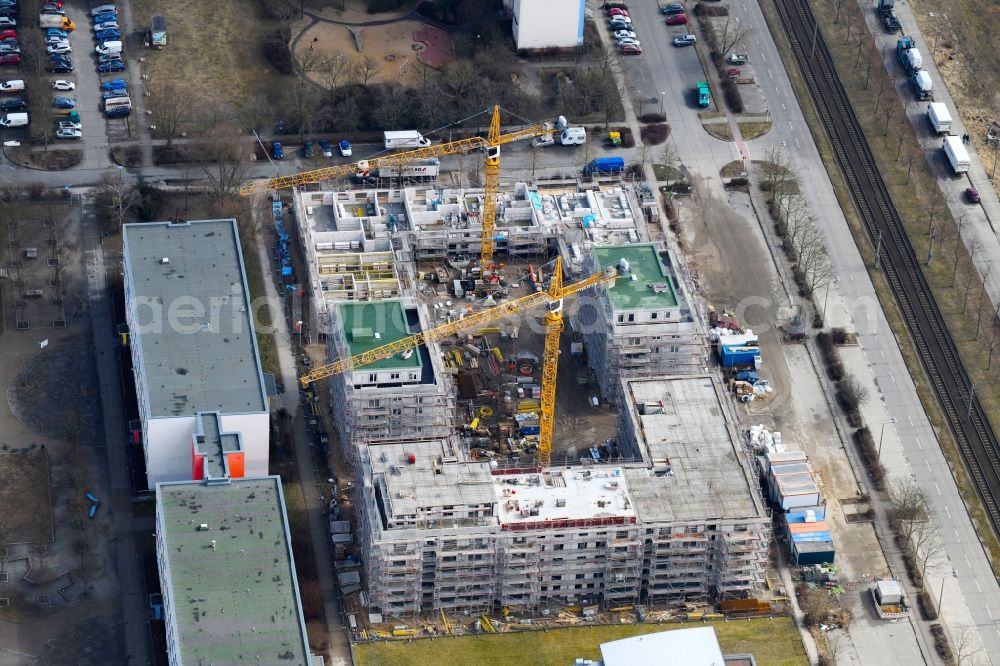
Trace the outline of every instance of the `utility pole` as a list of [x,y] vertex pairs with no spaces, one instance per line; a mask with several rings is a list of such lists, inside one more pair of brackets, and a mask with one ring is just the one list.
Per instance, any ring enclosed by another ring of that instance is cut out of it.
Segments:
[[931,228],[930,239],[927,256],[926,264],[929,266],[931,265],[933,258],[933,243],[936,236],[936,229],[932,226]]
[[880,270],[880,255],[882,244],[882,232],[880,228],[879,233],[877,240],[875,262],[875,268],[877,271]]

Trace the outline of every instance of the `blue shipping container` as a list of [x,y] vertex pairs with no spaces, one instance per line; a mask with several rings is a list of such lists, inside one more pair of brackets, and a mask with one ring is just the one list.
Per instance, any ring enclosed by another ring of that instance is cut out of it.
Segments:
[[719,351],[720,361],[723,367],[748,366],[754,366],[756,360],[760,355],[760,348],[755,346],[731,345],[724,345],[719,347]]
[[624,170],[625,166],[623,157],[601,157],[593,160],[584,167],[583,171],[584,175],[590,175],[598,172],[607,173],[618,173]]

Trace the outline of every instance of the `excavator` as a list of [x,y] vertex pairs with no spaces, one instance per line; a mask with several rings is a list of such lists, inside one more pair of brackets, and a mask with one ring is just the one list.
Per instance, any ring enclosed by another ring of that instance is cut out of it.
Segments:
[[538,305],[547,304],[546,331],[543,360],[539,430],[539,463],[544,467],[550,465],[559,354],[559,337],[563,327],[563,299],[599,284],[613,283],[619,276],[619,268],[611,267],[571,283],[563,284],[561,259],[556,258],[548,289],[535,292],[509,302],[492,307],[467,316],[460,320],[440,325],[399,340],[350,357],[343,357],[313,369],[299,378],[304,389],[310,384],[395,355],[405,353],[427,343],[440,341],[457,334],[474,329],[507,316],[521,314]]
[[476,150],[485,150],[485,180],[482,225],[481,269],[484,273],[492,269],[492,261],[495,245],[494,236],[500,173],[500,146],[519,140],[549,135],[559,131],[557,124],[549,123],[538,124],[521,130],[504,133],[500,131],[500,106],[494,106],[486,139],[478,136],[439,144],[404,152],[386,155],[350,164],[333,166],[270,179],[246,182],[238,191],[245,196],[301,185],[320,182],[358,173],[364,174],[381,167],[402,165],[424,158],[467,153]]

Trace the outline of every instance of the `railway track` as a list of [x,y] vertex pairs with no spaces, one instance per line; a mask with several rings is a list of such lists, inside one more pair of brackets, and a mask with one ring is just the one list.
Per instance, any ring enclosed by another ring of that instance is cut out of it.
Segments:
[[878,265],[889,282],[936,396],[944,412],[995,532],[1000,533],[1000,443],[975,392],[941,312],[921,270],[919,262],[883,180],[864,134],[834,67],[833,61],[807,0],[775,0],[780,20],[792,46],[796,60],[830,140],[837,160],[869,236],[878,253]]

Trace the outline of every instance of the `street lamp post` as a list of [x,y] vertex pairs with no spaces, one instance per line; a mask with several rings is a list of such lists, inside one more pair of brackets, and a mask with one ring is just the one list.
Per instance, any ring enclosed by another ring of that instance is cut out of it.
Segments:
[[877,452],[877,460],[880,462],[882,446],[883,442],[885,426],[889,423],[896,423],[897,419],[894,417],[890,417],[890,419],[882,424],[880,432],[880,436],[879,441]]

